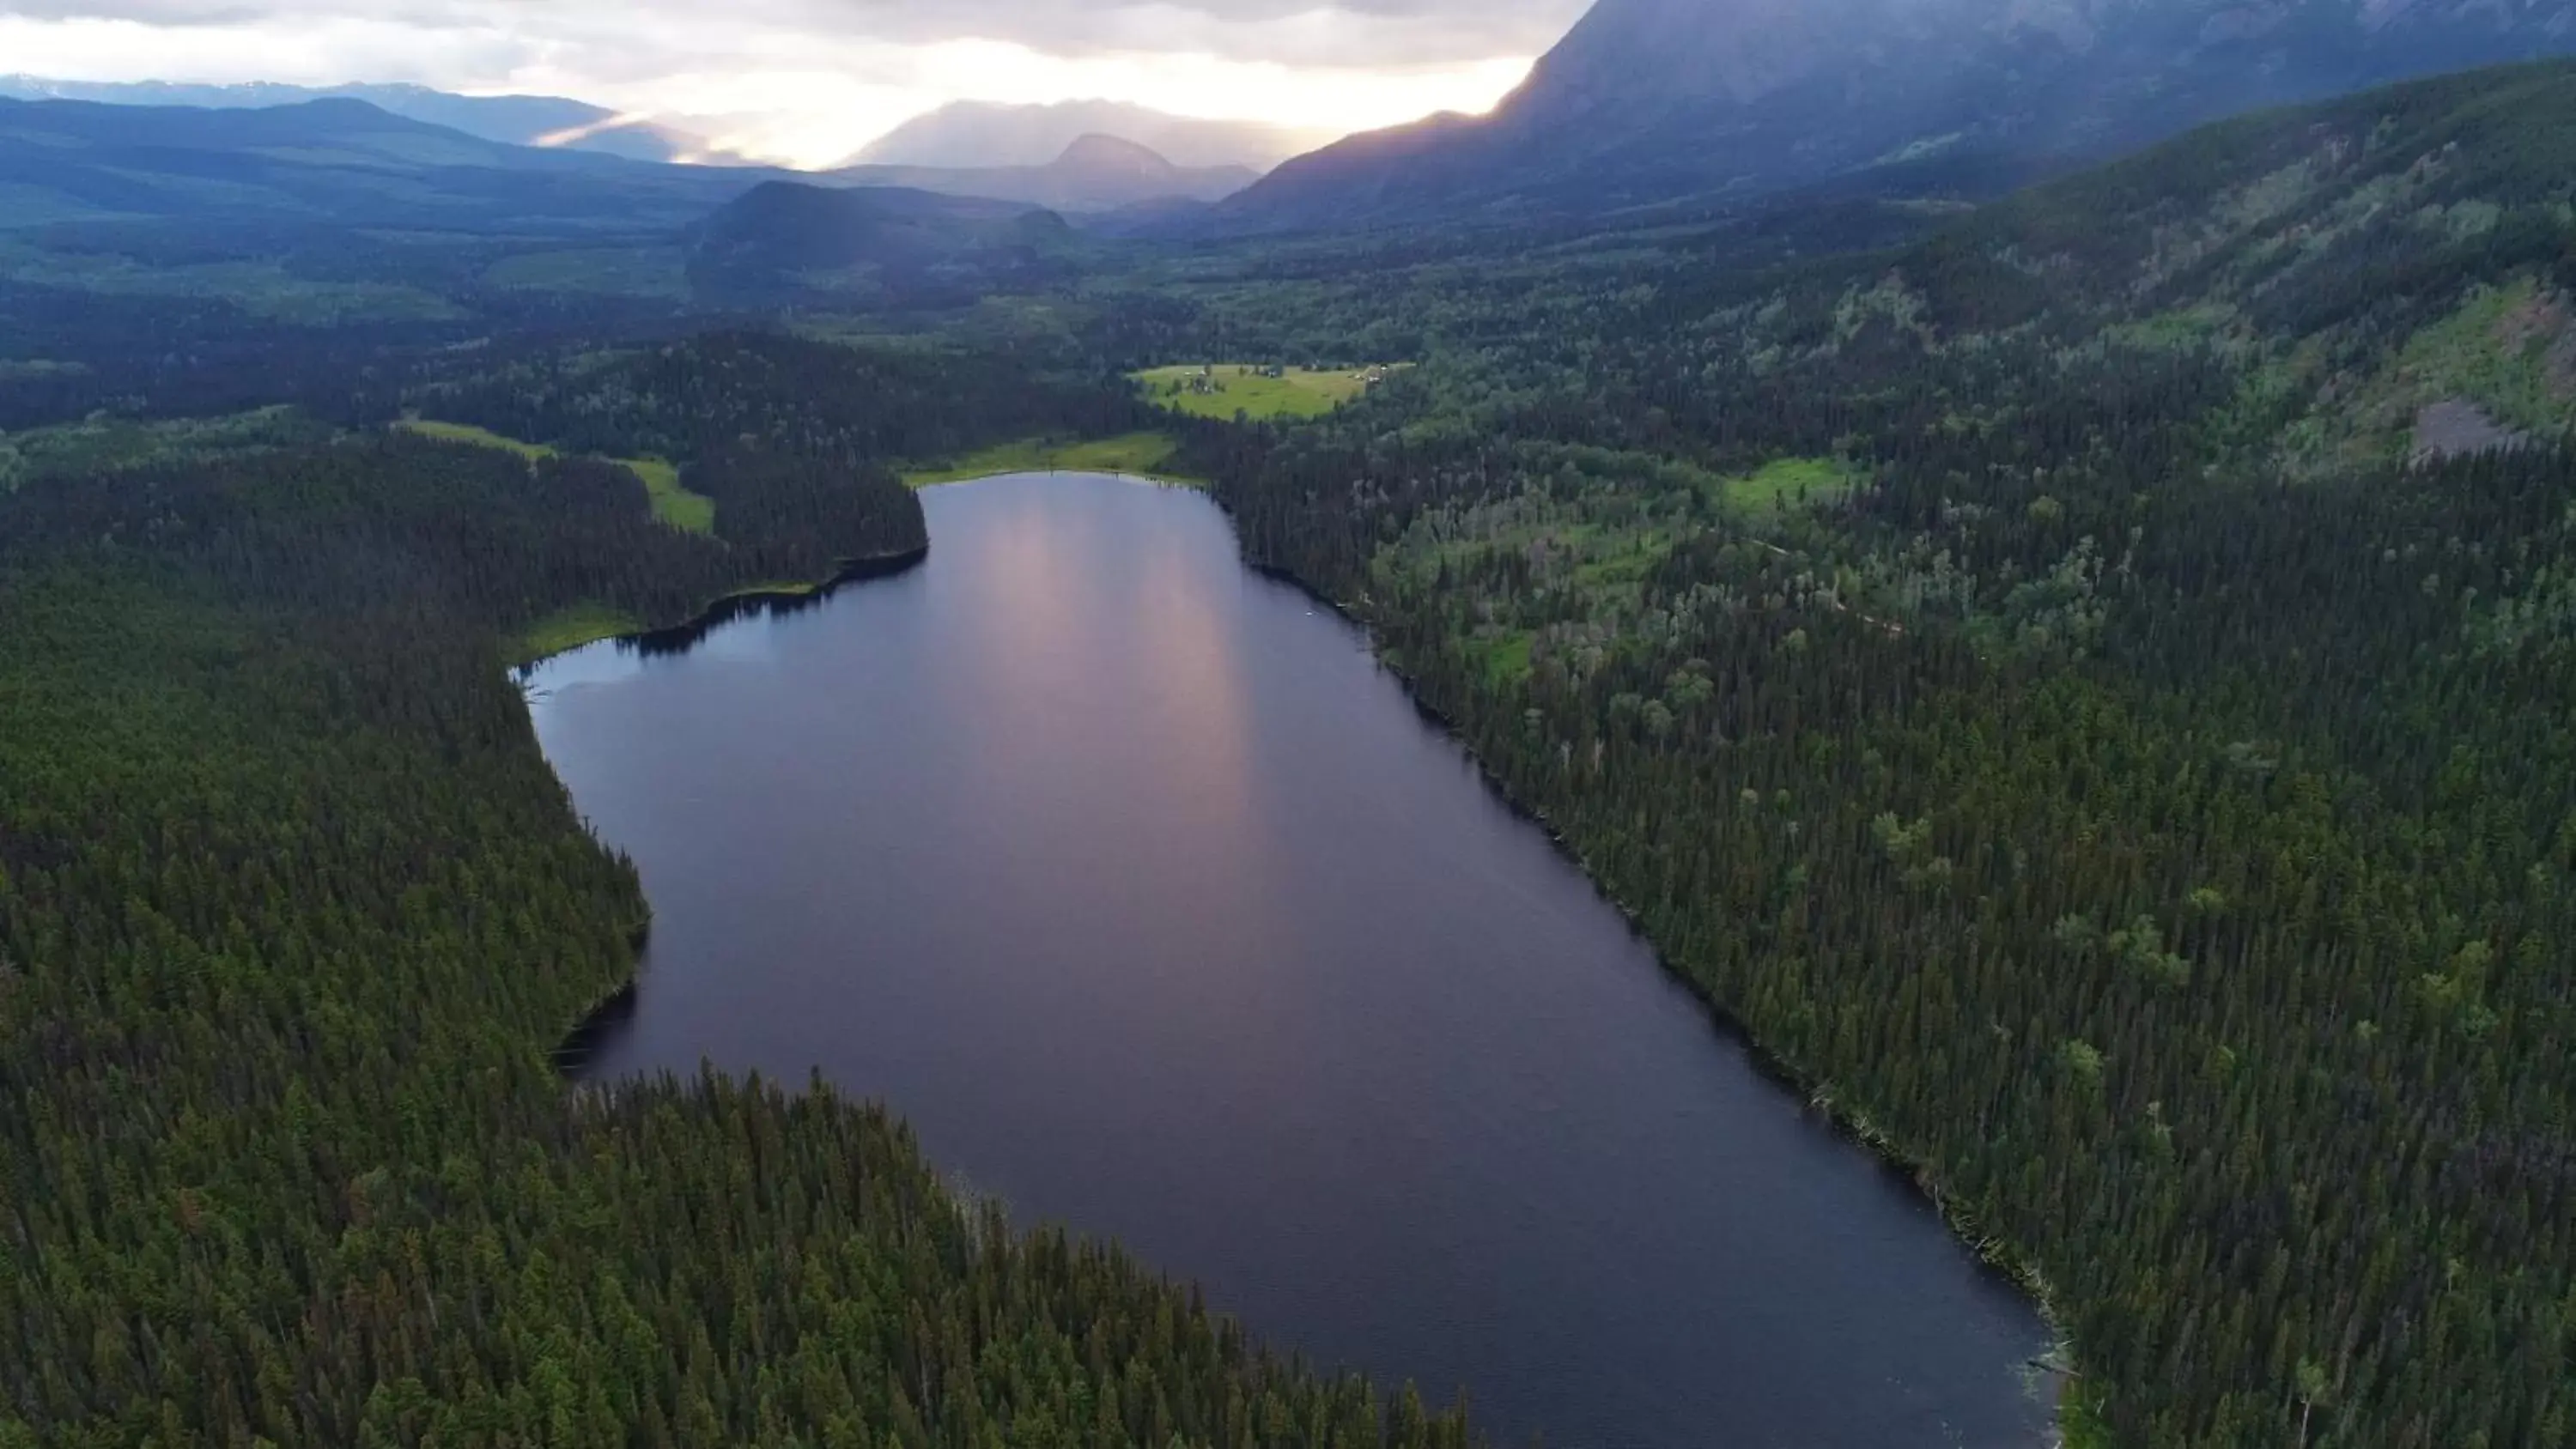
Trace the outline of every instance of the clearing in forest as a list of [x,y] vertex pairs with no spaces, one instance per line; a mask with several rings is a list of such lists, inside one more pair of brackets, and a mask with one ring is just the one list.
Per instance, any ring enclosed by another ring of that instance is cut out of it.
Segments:
[[[643,482],[654,518],[669,526],[698,534],[713,534],[715,500],[682,487],[678,467],[661,458],[621,458],[604,460],[625,467]],[[533,463],[557,455],[555,447],[516,440],[476,426],[409,418],[395,425],[410,432],[437,439],[497,448],[513,452]]]
[[1127,475],[1195,487],[1205,482],[1171,472],[1168,463],[1178,444],[1168,435],[1156,432],[1140,432],[1087,441],[1061,442],[1044,439],[1025,439],[991,446],[964,456],[903,471],[905,485],[918,488],[1016,473],[1064,471]]
[[1729,511],[1747,517],[1777,516],[1793,510],[1824,507],[1844,500],[1859,488],[1864,479],[1861,471],[1838,459],[1787,457],[1772,461],[1751,474],[1725,478],[1716,484],[1716,500]]
[[1370,364],[1351,368],[1292,368],[1257,364],[1221,363],[1168,366],[1130,374],[1151,401],[1186,414],[1229,419],[1240,413],[1252,419],[1307,418],[1324,415],[1383,379],[1394,367]]

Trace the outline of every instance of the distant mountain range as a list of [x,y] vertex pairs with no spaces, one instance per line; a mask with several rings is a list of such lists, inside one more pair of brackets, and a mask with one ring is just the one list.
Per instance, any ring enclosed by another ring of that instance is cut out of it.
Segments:
[[1183,169],[1243,167],[1259,172],[1332,141],[1340,132],[1182,117],[1130,104],[1094,100],[1038,106],[958,101],[908,121],[850,157],[848,165],[962,168],[1045,166],[1086,136],[1109,136],[1149,149]]
[[1884,171],[1917,188],[1948,173],[1987,191],[2030,174],[2030,162],[2069,163],[2133,147],[2223,115],[2446,70],[2576,51],[2576,0],[1601,0],[1489,117],[1445,117],[1351,138],[1285,164],[1214,211],[1214,226],[1248,232],[1605,212],[1689,195],[1741,196]]
[[[0,100],[0,239],[0,280],[56,289],[120,288],[135,295],[224,299],[279,309],[375,308],[436,319],[526,285],[622,298],[647,309],[678,304],[948,306],[1069,278],[1094,246],[1044,201],[1097,209],[1242,185],[1249,171],[1183,170],[1143,147],[1103,137],[1083,138],[1047,167],[941,171],[892,167],[810,181],[773,169],[675,165],[489,140],[340,97],[262,109]],[[936,180],[947,194],[891,181]]]
[[131,106],[174,106],[223,109],[269,108],[325,99],[358,99],[394,115],[453,129],[481,139],[512,144],[585,150],[649,161],[711,161],[745,164],[744,158],[714,153],[706,138],[661,122],[629,119],[603,107],[561,97],[520,95],[468,96],[407,84],[352,84],[321,88],[264,82],[224,85],[149,81],[118,83],[63,81],[23,75],[0,75],[0,97],[24,100],[62,99]]
[[1257,171],[1241,166],[1182,168],[1148,147],[1111,136],[1095,134],[1078,137],[1045,165],[941,168],[922,166],[871,165],[846,168],[817,177],[840,184],[902,187],[956,196],[973,196],[1027,203],[1067,212],[1099,212],[1153,202],[1181,200],[1212,202],[1239,191],[1259,178]]
[[262,109],[126,105],[74,101],[0,102],[0,229],[66,223],[164,221],[415,228],[528,235],[672,229],[687,225],[774,172],[647,163],[610,155],[510,144],[390,113],[360,99],[336,98]]
[[[542,235],[673,230],[695,223],[761,182],[796,175],[773,168],[669,165],[577,149],[533,147],[395,114],[358,98],[337,97],[262,108],[124,104],[63,100],[0,102],[0,230],[70,223],[162,220],[351,227],[398,227]],[[1182,168],[1141,145],[1088,135],[1042,166],[986,168],[867,167],[814,176],[817,185],[838,188],[888,187],[1075,213],[1102,213],[1143,204],[1188,205],[1224,197],[1256,179],[1246,167]],[[568,118],[575,103],[518,97],[518,114],[532,126]],[[489,107],[477,113],[490,129],[500,113]]]

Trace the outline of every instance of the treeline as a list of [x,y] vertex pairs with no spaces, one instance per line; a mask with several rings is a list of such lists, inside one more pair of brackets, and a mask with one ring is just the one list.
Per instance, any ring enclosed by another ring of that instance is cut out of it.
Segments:
[[691,458],[750,439],[767,449],[813,457],[886,460],[942,458],[999,439],[1112,434],[1154,426],[1160,416],[1106,372],[1070,375],[999,357],[935,345],[868,350],[773,333],[715,332],[672,344],[632,350],[550,350],[516,361],[486,361],[412,389],[406,400],[429,415],[477,424],[508,436],[558,444],[572,451]]
[[[473,307],[438,316],[299,321],[212,295],[116,292],[78,285],[0,279],[0,335],[10,356],[0,359],[0,429],[16,430],[77,418],[99,410],[142,419],[205,416],[285,403],[344,425],[377,422],[393,415],[404,388],[498,351],[510,355],[614,339],[630,345],[652,345],[707,328],[720,318],[684,315],[672,304],[559,292],[488,289],[475,294]],[[379,246],[360,245],[351,256],[286,255],[253,249],[228,255],[233,262],[279,262],[300,276],[381,283],[407,281],[400,265],[368,273],[384,257]],[[183,239],[137,230],[121,233],[101,252],[151,265],[184,264],[147,243],[176,244]],[[392,247],[406,265],[438,264],[439,248]],[[296,245],[351,241],[297,231]],[[212,244],[218,256],[251,243],[229,238]]]
[[603,604],[671,622],[719,592],[917,539],[920,514],[877,459],[832,478],[764,455],[736,460],[715,539],[652,524],[638,480],[623,469],[382,435],[301,453],[28,484],[0,509],[0,1091],[0,1446],[757,1443],[766,1446],[1465,1446],[1458,1419],[1269,1357],[1193,1297],[1108,1248],[1015,1229],[944,1194],[899,1124],[820,1085],[665,1079],[570,1091],[549,1064],[564,1031],[627,978],[646,910],[632,869],[583,832],[498,661],[503,637],[561,608]]

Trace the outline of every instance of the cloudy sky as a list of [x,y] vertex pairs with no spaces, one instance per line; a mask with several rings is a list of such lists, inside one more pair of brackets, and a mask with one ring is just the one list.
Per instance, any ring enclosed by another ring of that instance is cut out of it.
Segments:
[[1090,97],[1129,100],[1176,112],[1346,131],[1395,123],[1441,109],[1481,110],[1500,96],[1585,7],[1585,0],[725,0],[163,0],[0,0],[0,68],[59,79],[299,82],[409,81],[474,92],[518,91],[569,95],[632,112],[716,119],[717,142],[796,164],[829,164],[906,117],[951,99],[1041,102]]

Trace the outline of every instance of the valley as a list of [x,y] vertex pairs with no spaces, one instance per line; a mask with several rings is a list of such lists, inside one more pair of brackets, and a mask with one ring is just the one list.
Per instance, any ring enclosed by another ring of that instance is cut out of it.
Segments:
[[[2539,9],[2219,17],[2141,6],[2057,18],[1604,0],[1493,114],[1354,136],[1225,195],[1105,207],[519,145],[333,97],[270,109],[0,101],[0,657],[0,1094],[0,1322],[0,1445],[522,1443],[1466,1448],[1474,1443],[2551,1446],[2576,1435],[2576,1069],[2576,645],[2576,76]],[[943,168],[955,135],[1051,146],[1081,110],[926,122],[886,166]],[[615,999],[577,1083],[555,1068],[564,1033]]]

